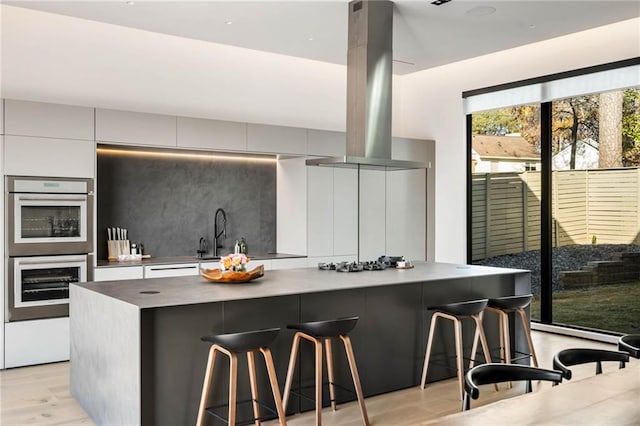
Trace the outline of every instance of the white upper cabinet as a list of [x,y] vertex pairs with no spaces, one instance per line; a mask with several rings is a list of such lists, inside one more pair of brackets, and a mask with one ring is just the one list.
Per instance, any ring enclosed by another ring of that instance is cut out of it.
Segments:
[[427,221],[426,206],[427,202],[426,169],[417,169],[413,170],[400,170],[386,173],[387,190],[386,229],[386,252],[391,255],[401,255],[410,260],[425,260],[426,252],[426,227]]
[[176,147],[176,117],[165,115],[124,111],[104,109],[96,109],[96,141],[122,143],[137,145],[166,146]]
[[6,99],[4,108],[5,128],[5,134],[12,135],[66,139],[94,140],[94,109],[92,108],[35,102],[12,100]]
[[248,126],[248,151],[255,152],[263,152],[283,154],[297,154],[302,155],[306,154],[307,148],[307,130],[303,128],[263,125],[250,123]]
[[358,250],[358,171],[354,169],[350,169],[334,168],[333,189],[333,256],[357,255]]
[[385,234],[386,193],[385,188],[386,174],[395,172],[385,172],[378,170],[360,170],[360,191],[359,232],[359,254],[360,260],[373,260],[384,254],[391,255],[396,255],[391,253],[385,253],[386,247]]
[[4,101],[2,100],[0,100],[0,134],[4,134]]
[[331,256],[333,253],[334,199],[333,192],[334,188],[333,181],[334,168],[314,167],[308,167],[307,169],[308,189],[307,187],[308,199],[307,218],[308,224],[307,228],[308,236],[308,256]]
[[94,178],[95,145],[92,141],[52,138],[31,137],[6,135],[4,144],[5,174],[10,175]]
[[245,123],[193,118],[183,117],[177,117],[177,145],[180,147],[216,150],[243,151],[247,151],[247,124]]
[[333,157],[331,156],[344,156],[346,152],[346,133],[342,132],[318,130],[308,129],[308,140],[307,151],[308,155]]
[[431,141],[406,138],[400,138],[394,137],[392,140],[392,158],[396,160],[418,161],[427,162],[428,160],[429,143],[434,143]]

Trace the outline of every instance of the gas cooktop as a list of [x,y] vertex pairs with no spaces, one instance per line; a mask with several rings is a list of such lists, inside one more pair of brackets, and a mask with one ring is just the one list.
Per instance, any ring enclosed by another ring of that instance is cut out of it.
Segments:
[[397,262],[404,260],[403,256],[380,256],[376,261],[350,262],[326,263],[318,263],[318,269],[323,270],[333,270],[341,272],[379,271],[389,268],[394,268],[397,266]]

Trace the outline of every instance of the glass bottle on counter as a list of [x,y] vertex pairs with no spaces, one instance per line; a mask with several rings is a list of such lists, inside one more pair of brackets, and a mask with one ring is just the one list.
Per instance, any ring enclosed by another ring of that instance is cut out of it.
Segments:
[[239,254],[240,252],[240,245],[238,240],[235,241],[234,250],[234,254]]
[[246,242],[244,237],[241,237],[240,246],[240,253],[247,254],[247,247]]

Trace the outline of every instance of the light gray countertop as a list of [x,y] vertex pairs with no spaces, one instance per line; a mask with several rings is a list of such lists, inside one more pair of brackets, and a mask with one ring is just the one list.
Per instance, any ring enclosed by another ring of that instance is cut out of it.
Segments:
[[314,268],[302,268],[265,271],[265,276],[248,283],[238,284],[210,283],[200,276],[193,276],[80,283],[71,285],[94,291],[136,306],[142,309],[271,297],[372,287],[447,280],[452,279],[518,274],[528,274],[529,271],[512,269],[442,263],[417,262],[413,269],[389,269],[381,271],[365,271],[354,273],[344,273]]
[[[177,264],[207,262],[217,262],[219,258],[208,257],[200,258],[193,256],[177,256],[173,257],[154,257],[137,261],[121,261],[123,262],[104,260],[97,260],[97,268],[121,267],[140,266],[154,265]],[[252,260],[267,260],[280,259],[305,258],[308,256],[283,253],[253,253],[246,255]]]

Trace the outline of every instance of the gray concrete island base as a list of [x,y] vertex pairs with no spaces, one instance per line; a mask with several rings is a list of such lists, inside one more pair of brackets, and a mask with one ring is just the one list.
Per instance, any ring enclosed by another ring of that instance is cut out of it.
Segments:
[[[170,425],[195,423],[209,345],[199,340],[205,334],[235,332],[279,326],[283,329],[271,346],[281,390],[284,383],[293,333],[285,324],[357,315],[361,318],[351,335],[364,393],[369,396],[418,385],[432,312],[424,309],[430,305],[482,298],[530,293],[529,271],[437,263],[417,263],[414,269],[343,273],[308,268],[267,271],[264,277],[248,284],[212,284],[199,277],[185,277],[73,284],[70,293],[71,351],[71,392],[97,424],[139,424]],[[313,351],[303,343],[295,378],[295,387],[313,384]],[[222,358],[215,368],[212,405],[225,403],[228,383],[227,362]],[[444,323],[437,328],[434,355],[454,355],[453,328]],[[334,358],[337,382],[347,387],[351,384],[348,366],[342,349],[334,343]],[[239,357],[238,382],[239,401],[251,397],[244,357]],[[270,390],[261,358],[257,357],[259,391],[266,404],[271,404]],[[497,346],[497,324],[495,316],[487,314],[484,323],[491,346]],[[433,365],[429,373],[429,381],[455,376],[455,371]],[[512,321],[512,333],[516,339],[516,349],[524,352],[526,345],[520,326]],[[299,398],[292,398],[288,412],[312,409],[312,403]],[[464,324],[465,349],[467,354],[471,346],[473,323]],[[250,403],[239,407],[239,419],[251,417]],[[338,401],[355,399],[349,392],[339,392]]]

